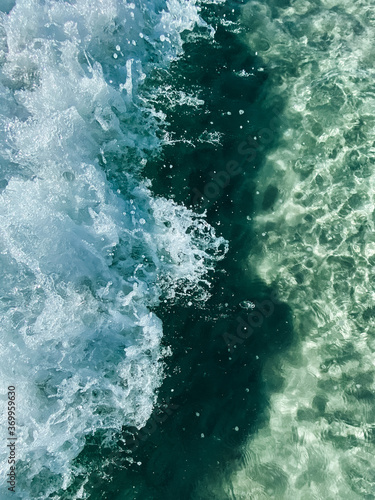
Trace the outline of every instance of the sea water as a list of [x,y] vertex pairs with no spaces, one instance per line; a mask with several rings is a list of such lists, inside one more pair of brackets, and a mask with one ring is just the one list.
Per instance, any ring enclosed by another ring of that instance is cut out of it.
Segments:
[[[373,267],[375,260],[373,180],[374,114],[372,37],[374,32],[375,8],[370,2],[298,1],[101,1],[4,0],[0,3],[1,185],[1,396],[5,409],[8,385],[16,386],[17,474],[16,498],[149,500],[276,499],[375,499],[374,457],[374,414]],[[1,450],[1,494],[6,498],[7,451]],[[262,324],[250,332],[243,325],[262,310]]]
[[[156,68],[166,68],[182,52],[181,32],[203,24],[194,1],[59,1],[19,0],[0,4],[0,107],[1,176],[0,211],[1,325],[0,371],[2,405],[6,404],[7,386],[16,387],[17,482],[15,498],[59,498],[78,473],[73,461],[84,447],[86,437],[100,433],[101,442],[108,441],[126,425],[141,429],[150,416],[163,375],[163,359],[169,351],[161,346],[163,324],[153,310],[161,301],[173,301],[180,295],[199,305],[209,296],[209,285],[205,274],[226,251],[226,243],[201,216],[170,199],[153,195],[150,181],[140,175],[148,160],[159,153],[163,140],[163,115],[154,108],[150,97],[157,89],[142,87],[147,76]],[[5,444],[1,451],[1,499],[7,495],[8,458]],[[7,431],[2,423],[2,440],[6,443]]]
[[231,479],[233,499],[375,499],[374,448],[375,399],[374,284],[375,245],[374,232],[374,124],[374,51],[375,7],[372,2],[339,2],[334,1],[250,2],[243,8],[242,21],[248,28],[248,47],[258,52],[271,76],[268,98],[277,97],[283,100],[284,108],[279,118],[282,123],[282,133],[275,147],[267,154],[257,180],[259,195],[254,226],[258,236],[257,247],[249,250],[249,260],[252,270],[277,290],[292,309],[296,340],[293,348],[273,361],[264,371],[264,378],[278,390],[268,391],[269,405],[268,419],[248,441],[244,449],[246,463]]

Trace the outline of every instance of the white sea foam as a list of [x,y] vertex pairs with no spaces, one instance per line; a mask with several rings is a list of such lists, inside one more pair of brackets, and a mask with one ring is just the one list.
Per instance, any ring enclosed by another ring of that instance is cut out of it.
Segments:
[[[1,297],[0,394],[4,406],[8,384],[16,386],[17,428],[17,493],[12,498],[44,498],[70,483],[72,476],[71,462],[83,448],[86,436],[100,430],[112,433],[127,425],[142,427],[150,416],[155,400],[155,391],[162,379],[161,321],[149,310],[161,300],[188,293],[202,301],[207,294],[208,283],[204,276],[222,254],[225,243],[201,217],[169,200],[152,196],[149,182],[140,180],[139,173],[147,158],[159,151],[158,124],[163,117],[158,115],[141,92],[145,78],[154,68],[168,65],[182,50],[181,32],[201,22],[195,2],[156,0],[152,2],[109,0],[44,1],[40,0],[18,0],[12,10],[12,2],[4,3],[0,13],[0,169],[0,241]],[[3,447],[0,470],[1,496],[6,496],[7,457]],[[3,443],[7,436],[3,425]]]

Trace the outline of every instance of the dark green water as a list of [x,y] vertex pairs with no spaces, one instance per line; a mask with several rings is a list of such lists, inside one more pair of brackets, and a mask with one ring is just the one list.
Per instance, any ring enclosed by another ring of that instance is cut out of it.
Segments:
[[[270,499],[375,498],[375,482],[372,470],[374,417],[373,264],[373,100],[372,95],[373,59],[368,41],[373,32],[374,5],[361,2],[343,6],[334,2],[249,2],[241,13],[240,4],[228,2],[220,7],[209,6],[203,15],[215,26],[215,19],[234,21],[218,25],[214,41],[190,35],[186,40],[184,56],[167,73],[155,76],[174,89],[194,88],[205,104],[194,112],[164,108],[172,135],[188,140],[164,148],[162,159],[147,170],[157,193],[173,196],[177,201],[207,210],[208,221],[230,242],[230,251],[213,278],[213,296],[201,311],[181,306],[158,310],[166,326],[165,345],[170,345],[173,353],[167,361],[167,377],[159,393],[159,402],[172,401],[164,422],[151,426],[149,435],[135,436],[134,465],[119,473],[115,480],[118,499]],[[251,334],[241,329],[249,311],[243,301],[263,302],[279,293],[273,312]],[[221,144],[203,144],[199,140],[211,132],[219,133]],[[227,177],[228,165],[242,172]],[[219,189],[212,182],[222,183]]]
[[[261,58],[252,56],[245,42],[245,28],[238,33],[240,4],[229,2],[222,6],[211,5],[203,9],[204,19],[217,28],[214,40],[208,38],[198,29],[186,37],[183,55],[169,70],[154,76],[158,83],[177,91],[197,89],[197,96],[205,102],[199,109],[181,106],[176,110],[166,105],[166,98],[157,104],[167,114],[168,130],[176,138],[187,140],[164,147],[162,157],[147,167],[146,175],[153,180],[153,191],[199,210],[207,209],[207,219],[230,243],[229,253],[210,278],[213,282],[212,297],[201,309],[184,305],[162,306],[156,311],[164,325],[164,345],[171,348],[172,355],[166,358],[166,377],[159,392],[157,407],[148,425],[139,432],[127,429],[123,435],[122,454],[102,453],[111,462],[106,482],[101,479],[102,471],[97,475],[96,484],[90,479],[92,498],[141,499],[212,499],[212,492],[205,492],[204,482],[216,483],[218,488],[214,498],[228,498],[220,486],[239,467],[246,463],[241,447],[245,441],[267,418],[267,395],[270,389],[262,376],[262,368],[274,355],[288,348],[293,338],[291,315],[287,305],[276,301],[272,312],[248,338],[238,337],[239,326],[251,310],[240,306],[241,302],[270,300],[275,290],[265,285],[254,273],[249,280],[247,260],[249,250],[258,236],[253,232],[251,222],[255,214],[254,203],[257,187],[254,179],[262,165],[266,152],[273,148],[282,125],[276,118],[284,105],[281,100],[267,101],[269,75],[263,70]],[[212,180],[211,172],[226,171],[228,162],[236,162],[237,174],[222,180],[222,184],[202,198],[205,188]],[[269,126],[272,118],[272,137],[259,144],[251,138]],[[199,140],[208,132],[220,133],[220,144],[206,144]],[[79,460],[93,460],[87,446]],[[233,27],[222,27],[223,16],[234,22]],[[272,193],[265,196],[264,204],[272,203]],[[240,76],[242,71],[253,72],[252,76]],[[97,448],[93,446],[96,461]]]
[[[29,359],[35,369],[26,393],[36,390],[38,404],[30,408],[44,424],[45,439],[36,428],[34,413],[21,426],[25,447],[22,461],[25,497],[106,500],[355,500],[375,498],[373,459],[375,452],[375,194],[375,111],[373,38],[375,33],[375,6],[372,1],[292,0],[201,2],[200,22],[193,4],[167,4],[156,2],[149,11],[142,0],[135,5],[119,2],[91,12],[86,4],[71,12],[65,3],[38,4],[38,23],[28,25],[32,7],[25,0],[12,12],[12,4],[3,8],[4,48],[0,47],[5,124],[0,134],[4,147],[14,140],[14,152],[7,148],[0,207],[8,224],[5,241],[14,255],[6,280],[8,297],[4,310],[12,341],[19,328],[23,362],[11,365],[25,386],[29,383]],[[214,255],[207,279],[211,287],[199,285],[205,274],[195,273],[195,261],[210,262],[216,236],[190,220],[180,233],[167,230],[188,215],[175,214],[172,200],[205,216],[208,223],[230,243],[224,260]],[[173,233],[190,245],[196,232],[198,246],[186,254],[177,246],[175,261],[169,253]],[[24,43],[20,32],[11,52],[18,14],[28,28]],[[75,259],[62,262],[60,248],[72,233],[72,245],[66,247]],[[166,31],[185,15],[182,50],[179,30]],[[18,56],[26,46],[27,71],[20,71]],[[18,274],[24,279],[25,294],[13,285]],[[13,223],[8,208],[21,206]],[[146,190],[140,179],[151,179],[151,191]],[[53,318],[54,336],[44,327]],[[160,386],[160,359],[164,364],[164,379]],[[60,246],[47,232],[62,236]],[[16,233],[32,235],[27,244]],[[195,274],[181,279],[181,268]],[[78,33],[69,16],[81,22]],[[31,336],[42,341],[36,351]],[[52,357],[38,358],[39,349]],[[27,192],[26,202],[16,193]],[[207,287],[212,295],[203,301]],[[158,401],[152,406],[155,387]]]

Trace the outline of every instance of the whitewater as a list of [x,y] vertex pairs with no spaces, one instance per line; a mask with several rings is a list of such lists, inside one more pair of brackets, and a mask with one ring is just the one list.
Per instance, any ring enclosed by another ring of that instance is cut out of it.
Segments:
[[[199,306],[209,295],[209,281],[206,274],[225,253],[227,244],[201,216],[169,199],[153,196],[151,181],[141,176],[143,167],[159,152],[165,140],[163,114],[155,109],[151,96],[161,92],[146,83],[153,70],[167,67],[182,51],[181,33],[203,24],[196,2],[154,0],[153,2],[116,0],[86,0],[66,1],[19,0],[3,2],[0,11],[0,260],[1,285],[0,390],[2,404],[6,404],[8,386],[16,386],[17,488],[11,498],[59,498],[80,471],[73,463],[84,447],[87,436],[97,434],[108,444],[124,426],[144,427],[152,411],[163,376],[163,359],[169,351],[161,346],[163,324],[152,310],[162,302],[178,300],[182,296]],[[6,498],[7,451],[1,450],[0,485],[2,498]],[[82,488],[76,498],[83,498]]]

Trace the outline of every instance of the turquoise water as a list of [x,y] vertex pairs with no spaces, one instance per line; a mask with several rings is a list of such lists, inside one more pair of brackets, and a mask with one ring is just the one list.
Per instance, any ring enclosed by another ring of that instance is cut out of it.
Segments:
[[[375,8],[370,2],[321,2],[163,1],[59,1],[20,0],[0,3],[0,157],[1,319],[1,398],[5,405],[8,384],[17,386],[17,486],[12,498],[149,500],[202,499],[375,499],[374,452],[374,414],[373,269],[375,250],[373,231],[373,67],[372,44]],[[1,448],[1,498],[6,497],[7,451]]]
[[[277,370],[284,381],[278,391],[270,393],[269,420],[245,446],[250,462],[235,475],[233,492],[236,498],[248,498],[248,490],[252,491],[252,498],[375,498],[375,478],[372,467],[374,452],[373,431],[374,427],[373,252],[374,209],[373,190],[373,62],[371,42],[374,27],[374,6],[369,2],[297,2],[292,5],[248,3],[243,12],[243,21],[249,29],[248,40],[251,48],[259,50],[267,68],[272,68],[274,83],[272,93],[284,98],[283,131],[276,148],[268,154],[258,179],[259,198],[273,186],[278,190],[271,206],[262,208],[259,202],[254,225],[260,237],[255,248],[249,250],[249,263],[269,285],[275,284],[282,298],[291,307],[296,342],[287,355],[278,357]],[[273,377],[274,363],[270,375],[266,369],[264,378]]]

